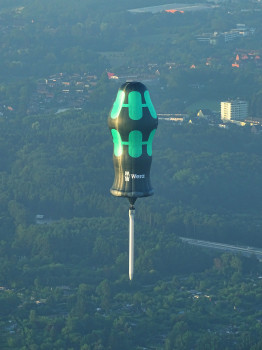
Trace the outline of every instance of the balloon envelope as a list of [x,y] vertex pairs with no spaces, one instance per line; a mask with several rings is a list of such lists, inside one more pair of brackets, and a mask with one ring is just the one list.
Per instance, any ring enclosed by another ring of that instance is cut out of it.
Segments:
[[147,88],[141,82],[127,82],[121,86],[118,91],[116,99],[109,114],[108,123],[112,135],[114,146],[113,159],[115,174],[115,179],[110,191],[115,196],[121,196],[131,198],[145,197],[153,194],[153,190],[150,179],[150,172],[152,157],[152,145],[153,139],[158,123],[158,119]]

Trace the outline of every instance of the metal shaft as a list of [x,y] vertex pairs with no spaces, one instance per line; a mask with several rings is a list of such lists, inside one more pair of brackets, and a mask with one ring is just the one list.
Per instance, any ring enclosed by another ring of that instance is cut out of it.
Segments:
[[129,278],[131,281],[133,277],[134,267],[134,226],[135,210],[134,208],[130,208],[129,211]]

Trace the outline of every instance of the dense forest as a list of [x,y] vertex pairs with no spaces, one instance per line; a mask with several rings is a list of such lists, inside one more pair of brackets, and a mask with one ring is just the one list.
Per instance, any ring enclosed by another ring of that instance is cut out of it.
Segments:
[[[252,134],[250,128],[233,128],[227,130],[205,125],[175,125],[162,120],[155,139],[154,160],[152,170],[152,179],[157,196],[138,203],[141,208],[141,220],[145,222],[150,219],[150,225],[161,227],[183,234],[194,234],[200,238],[216,239],[228,242],[238,242],[260,245],[260,218],[261,209],[260,175],[262,170],[261,135]],[[51,219],[93,216],[118,216],[123,214],[126,203],[110,197],[107,193],[113,181],[112,153],[112,144],[106,122],[106,115],[90,114],[83,112],[72,111],[59,115],[26,117],[21,119],[8,120],[1,118],[1,192],[3,217],[8,216],[7,222],[23,225],[33,223],[37,214],[42,214]]]
[[[224,1],[208,12],[162,13],[129,13],[134,8],[165,4],[164,0],[107,1],[103,0],[33,0],[0,0],[0,318],[0,348],[4,350],[123,350],[155,349],[162,350],[260,350],[262,346],[262,265],[255,256],[245,256],[192,246],[181,241],[180,236],[245,246],[262,248],[262,190],[260,185],[262,168],[262,136],[258,129],[243,127],[218,128],[218,124],[195,123],[196,108],[218,107],[221,99],[241,97],[250,103],[250,116],[261,117],[262,99],[261,67],[251,59],[238,70],[231,68],[238,49],[261,53],[261,3],[244,0]],[[114,178],[112,159],[113,146],[107,123],[107,116],[122,80],[108,80],[107,72],[150,77],[148,85],[157,113],[188,113],[193,121],[180,124],[161,119],[154,139],[151,175],[155,196],[136,201],[135,276],[131,283],[128,278],[128,200],[111,197],[109,190]],[[95,77],[83,108],[71,108],[59,114],[56,104],[52,109],[43,106],[40,113],[29,113],[30,100],[41,84],[53,75],[57,77],[62,72],[67,77],[75,74],[79,80],[87,76]],[[208,32],[232,30],[239,22],[255,28],[254,35],[224,44],[211,46],[198,42],[196,36]],[[191,0],[182,3],[196,3]]]

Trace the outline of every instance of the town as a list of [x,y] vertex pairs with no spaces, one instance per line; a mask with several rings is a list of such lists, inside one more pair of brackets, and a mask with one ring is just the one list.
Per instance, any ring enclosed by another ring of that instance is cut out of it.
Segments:
[[31,97],[29,106],[27,112],[28,114],[49,113],[57,109],[56,113],[65,111],[70,108],[81,109],[87,105],[89,97],[97,83],[97,76],[85,74],[81,75],[76,73],[71,75],[64,73],[59,73],[50,76],[46,79],[41,79],[37,84],[36,90]]

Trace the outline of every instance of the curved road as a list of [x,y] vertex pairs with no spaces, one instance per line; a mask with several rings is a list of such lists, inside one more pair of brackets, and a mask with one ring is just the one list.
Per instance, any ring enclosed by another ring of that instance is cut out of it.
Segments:
[[183,237],[180,237],[181,240],[186,243],[203,247],[211,249],[219,249],[225,251],[230,251],[235,253],[239,253],[248,256],[255,255],[261,262],[262,260],[262,248],[248,247],[243,247],[232,245],[221,243],[206,241]]

